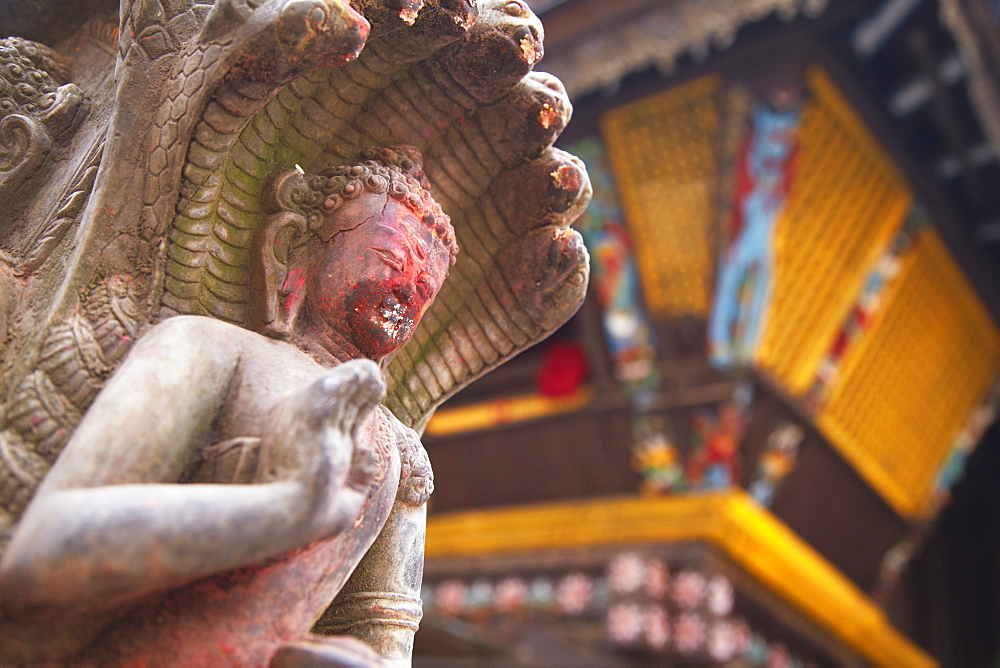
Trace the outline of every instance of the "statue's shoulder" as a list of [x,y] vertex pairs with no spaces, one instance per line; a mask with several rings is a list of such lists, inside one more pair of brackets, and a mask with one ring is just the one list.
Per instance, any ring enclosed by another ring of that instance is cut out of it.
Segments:
[[141,339],[158,342],[168,342],[179,346],[197,343],[202,346],[231,348],[244,342],[257,341],[262,343],[268,339],[260,334],[231,323],[207,316],[193,315],[177,315],[158,322],[147,331]]
[[167,318],[155,324],[139,336],[135,345],[129,353],[130,358],[160,365],[181,365],[185,368],[200,370],[198,375],[219,373],[239,362],[266,355],[273,341],[256,332],[208,316],[190,315],[180,315]]
[[177,315],[161,320],[152,327],[147,335],[151,335],[155,332],[168,332],[180,335],[215,334],[226,334],[239,335],[238,332],[260,336],[241,327],[213,317],[197,315]]

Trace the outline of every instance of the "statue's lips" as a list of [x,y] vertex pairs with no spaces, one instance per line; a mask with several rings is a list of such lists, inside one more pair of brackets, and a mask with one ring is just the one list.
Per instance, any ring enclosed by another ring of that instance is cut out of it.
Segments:
[[409,338],[419,319],[422,306],[422,300],[408,301],[395,291],[394,286],[378,281],[360,282],[347,298],[347,324],[358,348],[373,359],[385,356],[402,346]]

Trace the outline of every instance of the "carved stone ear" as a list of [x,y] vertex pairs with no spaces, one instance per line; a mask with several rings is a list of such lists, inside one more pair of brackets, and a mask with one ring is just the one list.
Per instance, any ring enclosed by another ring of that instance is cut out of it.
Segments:
[[21,114],[11,114],[0,119],[0,186],[14,184],[33,174],[34,170],[44,158],[50,146],[48,135],[38,122]]
[[40,185],[46,176],[39,169],[50,149],[51,142],[45,130],[36,120],[21,114],[11,114],[0,119],[0,237],[12,242],[8,235],[17,235],[22,230],[25,195],[31,185]]
[[311,190],[309,187],[306,175],[302,172],[295,169],[288,169],[273,174],[269,177],[262,193],[262,202],[263,210],[267,213],[278,213],[288,211],[303,212],[302,205],[319,205],[321,194]]
[[262,333],[284,339],[291,334],[306,292],[306,266],[305,247],[309,237],[306,219],[300,214],[287,211],[271,215],[256,236],[252,253],[251,286],[254,296],[251,300],[250,321],[251,327]]

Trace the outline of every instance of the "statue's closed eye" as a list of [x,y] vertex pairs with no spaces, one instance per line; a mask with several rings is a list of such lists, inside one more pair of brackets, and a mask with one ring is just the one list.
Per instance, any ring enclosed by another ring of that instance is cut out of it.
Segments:
[[389,267],[401,272],[405,271],[405,263],[402,257],[395,252],[389,249],[374,247],[376,248],[371,248],[378,258]]

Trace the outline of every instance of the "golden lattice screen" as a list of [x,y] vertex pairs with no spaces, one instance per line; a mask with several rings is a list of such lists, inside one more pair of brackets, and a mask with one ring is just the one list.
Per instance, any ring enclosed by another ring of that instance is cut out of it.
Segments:
[[719,107],[722,84],[718,77],[706,77],[615,109],[603,117],[602,128],[625,216],[634,245],[634,254],[642,281],[646,305],[652,315],[664,317],[706,314],[709,306],[715,253],[712,233],[718,172],[716,144],[719,130]]
[[773,290],[760,342],[754,353],[755,363],[795,394],[804,394],[814,379],[817,367],[858,295],[867,270],[899,229],[910,205],[911,196],[901,175],[823,73],[815,69],[809,76],[810,99],[797,136],[799,144],[798,164],[790,193],[774,233],[774,275]]
[[928,513],[933,482],[948,450],[978,404],[983,401],[996,374],[1000,345],[1000,333],[936,234],[928,228],[920,233],[915,248],[903,257],[900,272],[888,285],[885,301],[866,334],[848,350],[828,400],[818,416],[818,425],[845,457],[897,511],[909,517]]

